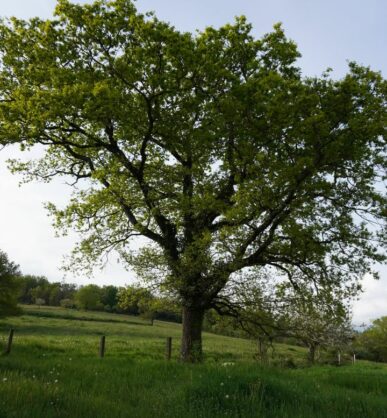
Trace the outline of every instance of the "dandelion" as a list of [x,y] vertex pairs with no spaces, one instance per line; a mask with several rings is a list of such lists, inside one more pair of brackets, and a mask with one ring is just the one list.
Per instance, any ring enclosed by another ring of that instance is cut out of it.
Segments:
[[34,380],[36,377],[35,375],[32,376]]
[[3,382],[6,382],[8,380],[5,376],[5,378],[3,378]]
[[54,383],[58,383],[58,379],[55,379]]
[[225,383],[221,382],[220,386],[224,386],[224,384]]
[[229,399],[229,395],[227,393],[225,396],[226,399]]

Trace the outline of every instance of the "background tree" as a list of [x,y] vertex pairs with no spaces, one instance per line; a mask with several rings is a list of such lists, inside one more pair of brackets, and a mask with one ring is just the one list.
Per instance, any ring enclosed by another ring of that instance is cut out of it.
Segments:
[[144,312],[146,308],[154,298],[151,292],[147,289],[143,287],[136,285],[132,285],[125,288],[120,288],[118,295],[118,307],[125,312],[130,314],[137,315]]
[[18,299],[19,302],[25,304],[30,304],[35,303],[34,298],[34,289],[38,287],[43,288],[48,287],[49,283],[46,277],[42,276],[27,275],[23,275],[18,278],[19,284],[20,289]]
[[76,285],[71,283],[59,282],[50,283],[46,277],[42,276],[23,275],[18,277],[19,287],[20,288],[18,298],[19,303],[26,304],[30,304],[35,303],[35,298],[39,298],[44,299],[46,304],[53,306],[59,306],[62,299],[73,299],[76,291]]
[[[286,38],[279,24],[270,33],[257,40],[251,35],[251,27],[243,17],[218,29],[210,28],[196,34],[182,33],[151,15],[139,15],[130,0],[100,1],[85,5],[72,4],[66,0],[59,0],[54,20],[4,20],[0,27],[0,144],[19,143],[24,150],[38,144],[45,147],[46,153],[40,160],[29,163],[13,163],[13,170],[44,180],[63,175],[73,177],[74,182],[84,182],[65,209],[50,207],[59,229],[74,228],[84,237],[73,253],[72,266],[94,267],[103,254],[116,250],[122,260],[146,277],[156,277],[159,284],[178,298],[183,308],[182,358],[187,361],[198,361],[202,355],[201,330],[205,311],[217,305],[217,297],[236,273],[252,267],[271,266],[281,272],[297,267],[313,282],[313,266],[337,271],[326,275],[342,282],[371,270],[371,262],[385,260],[377,245],[384,243],[382,230],[368,227],[370,219],[380,224],[386,217],[386,197],[374,184],[385,175],[386,83],[378,73],[351,63],[348,74],[342,80],[331,80],[328,73],[319,78],[303,78],[295,63],[299,55],[295,44]],[[134,253],[127,247],[131,238],[139,235],[148,239],[141,252]]]
[[118,288],[114,286],[110,285],[108,286],[103,286],[102,290],[101,301],[104,306],[105,310],[110,312],[114,310],[115,310],[118,300]]
[[156,297],[154,296],[150,298],[144,298],[140,300],[139,307],[140,315],[145,318],[149,318],[152,326],[155,319],[162,319],[176,322],[180,322],[181,318],[179,312],[182,308],[176,302],[169,298],[165,297]]
[[284,315],[283,309],[284,301],[277,296],[276,291],[277,287],[275,278],[271,277],[268,271],[261,270],[244,273],[244,280],[238,277],[234,277],[217,297],[217,303],[214,310],[223,318],[221,322],[230,322],[228,318],[232,318],[231,322],[234,328],[238,328],[243,330],[243,336],[255,340],[257,344],[258,358],[265,363],[268,361],[268,350],[273,348],[273,342],[279,338],[288,335],[288,324],[284,324],[282,319]]
[[356,339],[355,348],[360,358],[364,358],[369,360],[376,361],[387,362],[387,316],[385,316],[380,318],[373,321],[371,326],[367,329],[359,334]]
[[83,286],[79,288],[75,295],[75,300],[76,304],[80,309],[91,310],[99,310],[103,309],[103,305],[101,301],[102,293],[100,288],[96,285],[91,284],[89,285]]
[[[34,303],[39,305],[44,304],[49,304],[50,300],[50,296],[51,288],[50,284],[47,279],[46,280],[37,286],[32,289],[31,290],[31,295]],[[44,301],[44,303],[41,302]]]
[[354,336],[353,328],[351,324],[350,315],[343,305],[342,300],[332,302],[331,297],[326,301],[321,294],[315,295],[308,295],[302,294],[292,298],[292,300],[289,305],[285,320],[288,328],[288,335],[294,337],[303,343],[308,349],[308,360],[312,365],[320,356],[320,350],[332,349],[336,352],[341,352],[348,347]]
[[60,301],[60,306],[64,307],[62,308],[74,309],[76,306],[76,304],[74,300],[73,299],[65,298]]
[[15,262],[10,261],[6,253],[0,250],[0,318],[3,317],[19,314],[21,311],[17,304],[17,298],[19,290],[19,283],[17,279],[20,274],[19,266],[14,263]]
[[39,306],[39,308],[43,305],[45,305],[46,304],[46,300],[42,298],[36,297],[34,301],[35,304]]
[[123,311],[130,314],[139,315],[150,320],[152,325],[155,318],[179,322],[180,322],[180,317],[179,312],[180,308],[178,303],[170,298],[157,296],[153,294],[149,289],[136,285],[132,285],[125,288],[120,288],[118,295],[118,308]]

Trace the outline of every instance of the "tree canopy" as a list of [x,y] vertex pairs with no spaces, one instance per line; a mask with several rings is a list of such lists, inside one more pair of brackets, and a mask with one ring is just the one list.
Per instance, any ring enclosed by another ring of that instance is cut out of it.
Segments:
[[79,308],[87,310],[100,310],[104,308],[101,302],[102,290],[98,286],[93,284],[90,284],[85,286],[79,288],[79,289],[75,295],[76,304]]
[[387,362],[387,316],[382,317],[372,321],[372,323],[366,330],[359,334],[355,346],[360,356],[369,360],[376,361]]
[[10,261],[6,253],[0,250],[0,318],[5,317],[11,315],[19,314],[20,310],[17,306],[17,300],[19,289],[19,284],[16,278],[21,274],[18,266],[14,262]]
[[[145,277],[156,277],[159,284],[179,298],[183,307],[183,334],[182,355],[185,360],[194,360],[201,357],[201,329],[204,312],[217,304],[217,298],[236,274],[247,269],[273,268],[296,286],[300,270],[304,281],[317,287],[332,280],[341,285],[371,270],[372,261],[384,261],[386,195],[376,184],[385,179],[386,157],[386,82],[379,73],[351,62],[347,76],[339,80],[332,79],[328,72],[319,77],[304,77],[296,64],[299,53],[294,42],[287,39],[280,25],[259,40],[252,36],[251,27],[243,17],[218,29],[210,27],[196,34],[182,33],[151,14],[140,15],[130,0],[100,0],[85,6],[59,0],[53,20],[4,20],[0,26],[0,144],[19,143],[24,150],[37,145],[45,147],[41,160],[12,164],[14,170],[23,172],[31,179],[49,180],[57,176],[71,177],[74,183],[74,195],[66,208],[49,207],[59,229],[75,228],[84,237],[74,252],[73,265],[91,267],[107,252],[115,249],[123,262],[135,267]],[[141,235],[148,240],[138,252],[129,247],[130,239]]]

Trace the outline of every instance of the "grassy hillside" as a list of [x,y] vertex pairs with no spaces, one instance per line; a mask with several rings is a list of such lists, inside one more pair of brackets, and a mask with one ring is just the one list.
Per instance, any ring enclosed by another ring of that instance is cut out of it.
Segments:
[[[0,343],[4,345],[9,327],[15,328],[14,345],[10,356],[0,356],[0,418],[17,417],[33,418],[66,417],[72,418],[159,417],[189,418],[194,417],[284,417],[305,418],[316,417],[387,418],[387,366],[361,362],[353,366],[336,367],[332,366],[290,369],[261,367],[254,359],[255,345],[250,341],[208,334],[204,334],[205,363],[200,365],[186,365],[178,363],[179,325],[155,321],[154,327],[135,317],[101,313],[86,313],[53,308],[28,307],[24,316],[0,321]],[[303,349],[279,344],[276,348],[277,364],[291,357],[299,363],[305,355]],[[166,336],[173,337],[173,359],[169,362],[164,359]],[[102,359],[98,358],[98,344],[100,335],[106,335],[106,356]]]

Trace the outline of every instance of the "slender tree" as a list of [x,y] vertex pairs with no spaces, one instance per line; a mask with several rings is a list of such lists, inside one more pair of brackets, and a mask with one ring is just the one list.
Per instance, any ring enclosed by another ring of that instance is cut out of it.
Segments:
[[287,328],[287,334],[301,341],[308,349],[308,360],[312,365],[318,358],[321,349],[332,349],[340,351],[344,349],[348,349],[350,343],[354,337],[353,327],[351,323],[351,312],[350,308],[351,302],[347,295],[336,292],[336,294],[329,289],[321,289],[317,294],[304,289],[296,293],[292,290],[286,296],[287,303],[284,311],[283,322]]
[[[383,238],[380,226],[368,228],[368,219],[381,223],[386,214],[386,198],[374,184],[384,175],[385,161],[386,83],[378,73],[352,63],[346,76],[340,80],[332,80],[328,73],[319,78],[304,78],[295,63],[299,55],[295,44],[286,38],[280,26],[260,39],[253,39],[250,26],[243,17],[218,29],[210,28],[196,34],[182,33],[151,15],[139,15],[130,0],[100,0],[88,5],[75,5],[66,0],[59,0],[53,20],[4,20],[0,26],[0,144],[19,143],[24,150],[39,144],[46,151],[40,160],[24,164],[13,162],[13,169],[44,180],[63,175],[74,179],[74,195],[66,209],[51,207],[59,229],[76,228],[84,238],[75,250],[72,263],[78,267],[95,265],[102,255],[114,248],[126,264],[136,267],[141,274],[157,273],[157,282],[180,299],[183,309],[182,358],[186,361],[200,360],[202,353],[201,332],[204,312],[217,303],[217,296],[236,273],[255,266],[270,266],[284,272],[291,267],[302,269],[309,275],[314,265],[341,272],[336,278],[343,281],[353,273],[369,272],[373,260],[384,260],[377,243]],[[127,246],[133,236],[146,237],[143,249],[135,253]]]

